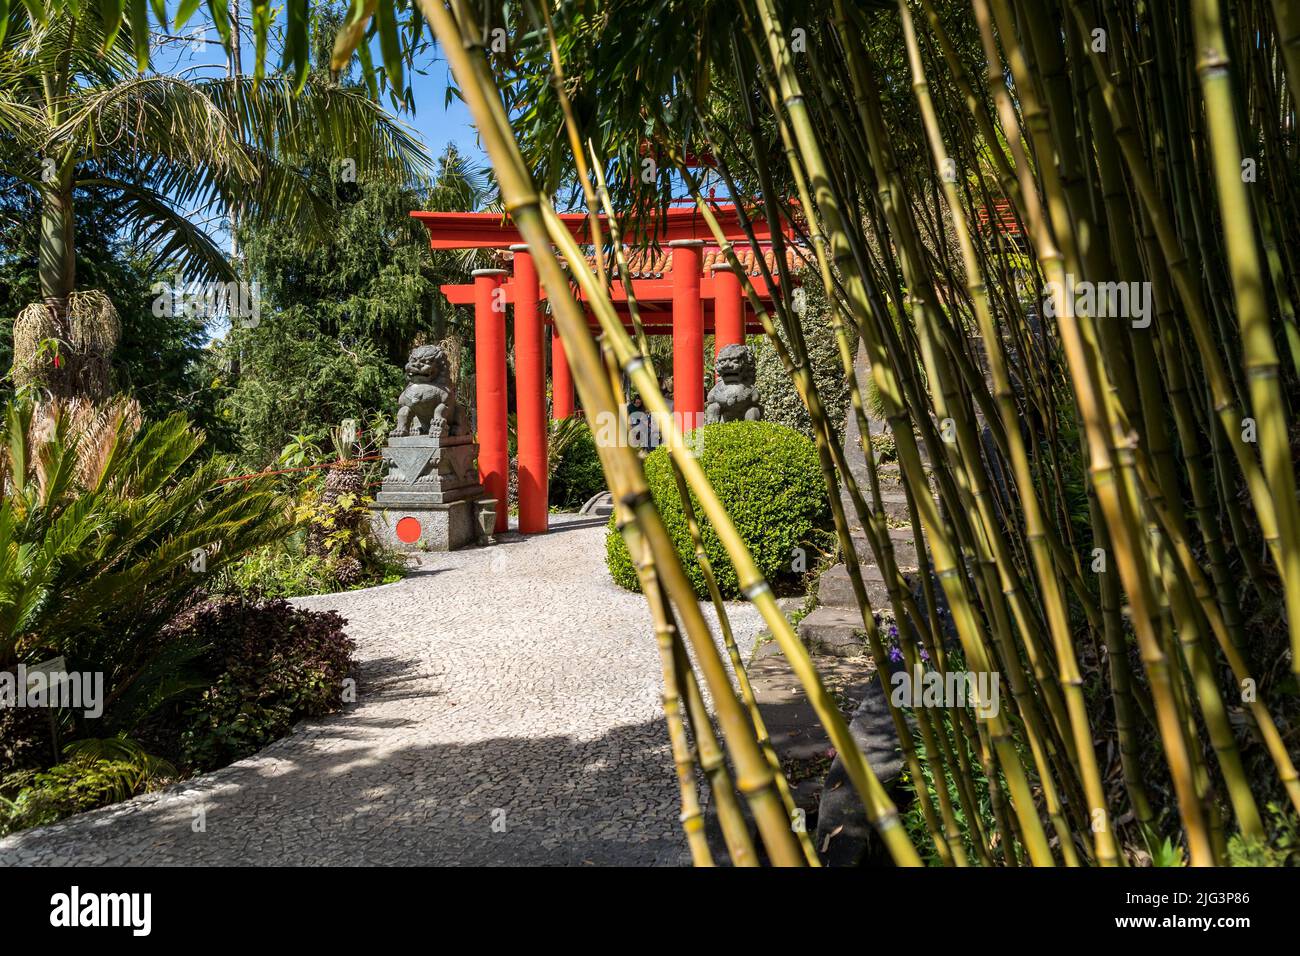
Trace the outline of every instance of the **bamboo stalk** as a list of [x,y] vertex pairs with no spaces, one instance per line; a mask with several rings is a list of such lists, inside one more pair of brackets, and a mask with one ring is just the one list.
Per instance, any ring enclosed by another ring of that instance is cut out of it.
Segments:
[[[984,340],[991,373],[1010,448],[1030,543],[1061,670],[1060,681],[1065,690],[1077,753],[1082,760],[1081,771],[1090,806],[1104,808],[1105,801],[1081,689],[1082,681],[1072,650],[1067,611],[1042,530],[1042,519],[1032,484],[1012,392],[978,262],[953,177],[942,176],[947,158],[920,58],[920,53],[906,0],[898,0],[913,78],[913,85],[934,160],[943,180],[944,192],[962,255],[969,289]],[[1105,866],[1119,863],[1117,847],[1109,827],[1094,829],[1097,857]],[[1006,570],[1007,557],[1000,557],[1004,588],[1014,586]],[[1062,823],[1056,824],[1064,848],[1069,842]],[[1061,811],[1050,808],[1055,795],[1049,797],[1049,812],[1057,819]],[[1050,787],[1050,778],[1040,770],[1043,779]]]
[[1300,509],[1287,429],[1286,408],[1279,380],[1279,360],[1273,340],[1255,236],[1252,208],[1242,173],[1242,156],[1238,135],[1227,49],[1217,0],[1193,0],[1192,19],[1198,49],[1197,72],[1205,101],[1214,171],[1236,305],[1251,403],[1255,416],[1264,471],[1277,513],[1279,559],[1291,638],[1293,672],[1300,675]]
[[[1194,785],[1195,761],[1186,744],[1174,707],[1174,684],[1158,637],[1151,625],[1152,599],[1149,573],[1140,560],[1139,534],[1119,489],[1106,436],[1110,430],[1087,357],[1088,350],[1072,304],[1065,300],[1066,275],[1062,256],[1039,209],[1033,184],[1024,182],[1028,174],[1028,162],[1020,148],[1019,124],[1002,79],[987,0],[972,0],[988,63],[988,77],[1022,184],[1038,259],[1052,284],[1054,304],[1087,438],[1092,482],[1115,547],[1115,561],[1133,609],[1133,619],[1156,704],[1159,725],[1194,863],[1209,864],[1213,859]],[[1029,113],[1043,117],[1022,61],[1015,57],[1015,46],[1008,41],[1018,91]],[[1052,162],[1039,163],[1054,222],[1066,219]],[[1107,830],[1104,804],[1091,806],[1092,813],[1101,813],[1101,825]],[[1051,156],[1051,144],[1039,143],[1038,155]],[[1030,135],[1043,140],[1041,119]],[[1003,20],[1008,19],[1004,5],[994,3]],[[1082,694],[1075,696],[1077,708]]]

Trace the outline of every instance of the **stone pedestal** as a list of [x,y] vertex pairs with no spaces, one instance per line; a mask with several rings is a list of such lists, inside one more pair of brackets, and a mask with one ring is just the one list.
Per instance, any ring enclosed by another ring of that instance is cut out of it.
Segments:
[[405,506],[395,507],[376,504],[371,507],[371,528],[377,539],[387,547],[401,551],[446,551],[455,550],[475,542],[479,535],[473,500],[464,500],[443,504],[432,504],[422,507]]
[[478,446],[467,436],[416,435],[391,438],[381,454],[389,470],[371,508],[371,527],[377,538],[387,546],[404,551],[450,551],[475,542],[479,535],[475,502],[484,495],[476,465]]

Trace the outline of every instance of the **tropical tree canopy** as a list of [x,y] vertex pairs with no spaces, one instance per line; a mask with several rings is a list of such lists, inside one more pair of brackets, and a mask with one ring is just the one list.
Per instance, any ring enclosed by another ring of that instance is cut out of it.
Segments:
[[75,287],[73,206],[79,193],[91,192],[111,198],[115,228],[130,236],[138,250],[164,260],[193,280],[234,278],[227,256],[214,244],[205,225],[237,207],[244,221],[273,222],[300,235],[320,235],[331,217],[329,181],[315,175],[307,159],[327,155],[337,167],[347,163],[357,176],[414,184],[429,173],[429,158],[410,130],[386,114],[360,89],[343,87],[317,76],[298,83],[280,76],[199,78],[140,72],[126,50],[137,35],[147,47],[148,27],[114,16],[111,5],[75,9],[61,5],[31,8],[46,15],[39,22],[11,12],[0,50],[0,170],[41,197],[42,237],[41,292],[48,297],[64,296]]

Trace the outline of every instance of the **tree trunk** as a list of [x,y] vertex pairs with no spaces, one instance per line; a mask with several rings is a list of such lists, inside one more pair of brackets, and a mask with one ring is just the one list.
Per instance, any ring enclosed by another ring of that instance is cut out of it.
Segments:
[[73,205],[71,168],[54,174],[53,181],[41,185],[41,223],[39,261],[38,269],[41,292],[46,302],[58,310],[61,318],[66,310],[67,298],[75,286],[75,225]]
[[75,287],[75,261],[74,218],[71,178],[71,169],[54,174],[50,182],[43,182],[41,187],[40,236],[38,259],[38,276],[43,303],[51,310],[51,334],[59,345],[53,366],[40,375],[46,389],[55,396],[70,397],[76,392],[73,365],[77,359],[72,353],[69,319],[69,298]]

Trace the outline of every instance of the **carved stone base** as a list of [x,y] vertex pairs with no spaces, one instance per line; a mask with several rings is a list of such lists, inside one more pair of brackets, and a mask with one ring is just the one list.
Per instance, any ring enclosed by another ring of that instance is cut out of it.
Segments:
[[406,509],[440,505],[446,505],[462,501],[471,501],[483,496],[484,487],[476,483],[448,491],[414,491],[400,485],[397,490],[380,490],[375,497],[375,506],[393,509]]
[[382,453],[388,471],[376,499],[377,504],[392,507],[416,507],[422,502],[444,504],[480,496],[482,489],[475,463],[479,447],[468,436],[408,436],[390,438]]
[[476,542],[478,533],[473,500],[462,500],[442,504],[427,502],[418,506],[387,506],[377,503],[371,507],[371,528],[377,539],[386,546],[402,551],[452,551]]

